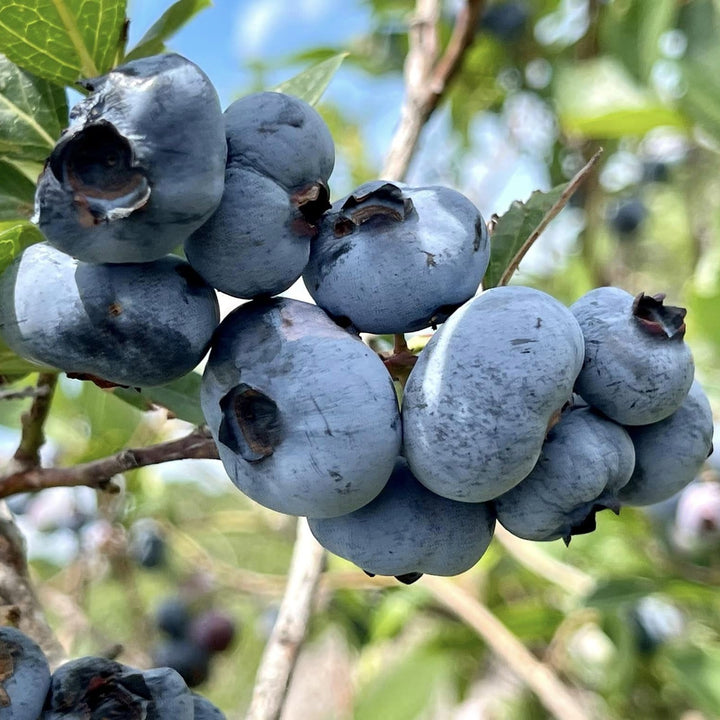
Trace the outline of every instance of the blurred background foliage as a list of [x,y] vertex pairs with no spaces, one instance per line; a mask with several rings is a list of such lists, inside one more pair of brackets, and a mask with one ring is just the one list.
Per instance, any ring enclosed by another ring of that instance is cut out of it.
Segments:
[[[569,304],[591,287],[611,283],[632,292],[666,293],[671,303],[688,307],[688,341],[696,357],[697,373],[717,410],[720,406],[720,171],[720,2],[713,0],[500,0],[487,3],[474,42],[445,102],[427,125],[407,180],[412,183],[452,185],[472,198],[488,218],[538,189],[549,190],[571,178],[598,147],[605,150],[597,169],[527,256],[513,282],[539,287]],[[146,667],[161,636],[153,616],[165,598],[181,597],[196,609],[215,607],[233,615],[239,632],[229,651],[213,658],[209,678],[199,689],[233,717],[240,717],[249,700],[254,674],[281,595],[294,537],[294,521],[258,507],[238,493],[214,461],[185,461],[133,471],[122,478],[120,495],[108,496],[85,488],[52,490],[8,500],[25,535],[42,604],[70,655],[97,654],[121,643],[121,660]],[[499,534],[481,563],[455,581],[481,601],[602,718],[720,718],[720,508],[717,452],[694,485],[695,499],[677,498],[646,510],[624,508],[619,517],[602,512],[595,533],[575,538],[567,549],[560,541],[537,546]],[[408,588],[371,578],[331,556],[306,647],[292,687],[286,718],[385,720],[546,717],[546,711],[472,631],[444,610],[420,582]],[[380,173],[384,148],[379,135],[353,106],[400,83],[413,4],[408,0],[361,0],[365,22],[347,43],[308,42],[308,48],[248,62],[245,86],[234,88],[237,95],[274,85],[303,67],[349,53],[319,107],[337,142],[338,164],[332,180],[335,198]],[[17,81],[41,100],[27,100],[43,131],[25,132],[0,104],[0,263],[38,237],[31,226],[18,222],[29,217],[39,164],[66,121],[65,84],[83,68],[47,69],[40,60],[25,76],[0,26],[0,95],[10,97]],[[48,423],[44,462],[69,465],[181,435],[192,427],[161,409],[145,412],[92,385],[61,377]],[[172,34],[202,9],[205,16],[220,10],[181,0],[132,53],[174,49]],[[16,446],[26,401],[0,401],[0,453],[7,460]],[[2,389],[33,383],[29,367],[0,346]],[[135,541],[139,521],[153,520],[164,549],[162,560],[149,563]],[[197,375],[172,391],[185,403],[184,418],[196,411]],[[448,0],[443,9],[440,34],[447,39],[460,3]],[[100,71],[114,63],[108,48],[97,49]],[[400,106],[385,108],[391,126]],[[125,3],[104,3],[115,11]]]

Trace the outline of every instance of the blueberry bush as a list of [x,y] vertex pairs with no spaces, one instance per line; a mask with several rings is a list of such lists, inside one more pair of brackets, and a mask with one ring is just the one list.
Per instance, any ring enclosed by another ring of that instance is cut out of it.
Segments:
[[[232,88],[208,63],[223,9],[204,0],[176,0],[142,33],[134,33],[134,6],[125,0],[9,0],[0,7],[0,661],[0,718],[173,718],[375,718],[713,718],[720,715],[720,461],[712,443],[720,392],[720,202],[716,190],[720,144],[720,8],[710,0],[359,0],[348,5],[354,33],[341,39],[340,9],[326,2],[301,48],[290,33],[318,8],[300,4],[273,18],[289,47],[249,61]],[[239,23],[258,23],[258,6],[238,4]],[[190,33],[207,39],[208,54],[183,43]]]

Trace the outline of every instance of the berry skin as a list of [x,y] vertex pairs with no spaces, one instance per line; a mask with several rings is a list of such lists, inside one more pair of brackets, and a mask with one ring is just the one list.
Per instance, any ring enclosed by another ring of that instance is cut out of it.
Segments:
[[38,243],[25,249],[0,277],[0,336],[18,354],[43,365],[55,367],[75,376],[129,386],[150,386],[164,384],[191,371],[203,357],[219,319],[218,303],[214,292],[180,257],[168,256],[151,263],[97,265],[77,261],[46,243]]
[[495,524],[494,514],[487,503],[461,503],[441,497],[429,491],[416,480],[403,457],[399,458],[384,490],[369,504],[350,514],[328,519],[309,519],[309,525],[317,540],[330,551],[354,563],[370,574],[397,576],[401,581],[411,582],[424,573],[446,576],[462,573],[477,563],[491,541]]
[[194,712],[194,716],[193,720],[226,720],[226,717],[224,713],[207,699],[197,694],[193,693]]
[[201,397],[202,409],[228,476],[242,492],[266,507],[288,514],[315,517],[328,517],[350,513],[372,500],[386,483],[400,448],[401,432],[397,401],[391,378],[378,356],[363,341],[337,326],[320,308],[300,301],[279,298],[248,303],[233,311],[218,327],[203,378]]
[[484,13],[481,19],[481,27],[501,40],[507,42],[515,40],[522,35],[529,17],[529,12],[525,3],[512,1],[493,4]]
[[569,310],[551,296],[528,287],[512,286],[492,288],[464,305],[436,332],[420,355],[408,379],[403,400],[404,453],[416,478],[432,491],[449,498],[467,502],[486,502],[509,490],[529,474],[538,459],[550,419],[571,397],[573,384],[583,362],[583,340],[579,325]]
[[673,524],[672,539],[675,546],[687,553],[693,553],[716,549],[720,546],[720,482],[714,481],[692,482],[680,492],[678,500]]
[[151,717],[157,720],[193,720],[193,703],[191,693],[177,674],[167,668],[160,670],[141,671],[114,661],[99,657],[84,657],[66,662],[52,674],[51,686],[45,702],[45,709],[42,720],[76,720],[80,718],[102,718],[106,720],[145,720]]
[[195,65],[177,54],[165,54],[128,62],[104,76],[82,82],[91,93],[71,110],[71,124],[54,147],[39,181],[35,201],[35,222],[51,244],[82,261],[101,263],[148,262],[172,251],[215,210],[222,196],[227,149],[219,97],[206,75]]
[[329,130],[319,114],[304,101],[281,93],[265,92],[247,96],[233,103],[225,112],[225,125],[229,150],[222,201],[213,216],[185,242],[185,251],[190,263],[212,286],[225,293],[241,298],[276,295],[291,286],[300,276],[308,261],[311,238],[317,234],[317,221],[329,206],[327,182],[334,165],[334,145]]
[[179,598],[175,597],[171,597],[165,599],[158,607],[155,613],[155,624],[160,630],[173,638],[177,639],[185,637],[188,633],[191,621],[190,611],[186,603]]
[[352,326],[358,331],[382,334],[410,332],[443,322],[458,307],[476,293],[489,262],[489,239],[485,222],[476,207],[460,193],[445,187],[411,187],[398,183],[375,181],[362,185],[347,197],[335,203],[322,221],[319,235],[312,241],[310,259],[303,275],[304,284],[317,304],[344,326]]
[[50,672],[48,663],[40,647],[30,638],[14,627],[2,626],[0,632],[0,720],[34,720],[40,716],[45,696],[50,685]]
[[641,506],[654,504],[670,498],[690,483],[698,474],[712,447],[713,425],[712,413],[709,402],[700,384],[696,380],[682,405],[670,416],[656,423],[643,426],[627,428],[635,447],[636,459],[634,472],[628,483],[619,491],[619,499],[624,504]]
[[644,220],[647,214],[647,210],[643,202],[636,198],[632,198],[619,203],[610,217],[610,223],[613,229],[621,236],[629,236],[634,234],[638,229]]
[[538,541],[547,541],[563,538],[568,545],[572,535],[590,532],[595,529],[595,513],[606,508],[619,512],[618,490],[627,483],[633,471],[635,459],[634,447],[627,431],[587,406],[565,410],[559,421],[548,433],[539,460],[530,474],[517,485],[494,501],[498,520],[508,531],[521,538]]
[[153,652],[153,661],[156,668],[171,668],[177,672],[189,687],[194,687],[202,683],[209,677],[209,653],[187,638],[178,639],[172,638],[158,645]]
[[602,287],[589,291],[570,307],[581,326],[585,340],[585,361],[574,388],[583,399],[613,420],[624,425],[645,425],[659,421],[676,411],[687,395],[694,377],[694,363],[690,350],[683,340],[685,329],[683,308],[663,306],[664,295],[648,296],[642,293],[635,298],[624,290],[612,287]]
[[209,610],[194,618],[190,625],[188,635],[196,644],[213,653],[225,651],[231,646],[236,634],[236,627],[233,619],[225,613],[215,610]]
[[131,538],[129,548],[131,557],[142,567],[149,569],[153,569],[163,566],[166,561],[166,553],[167,549],[165,540],[156,522],[149,519],[136,521],[131,529]]

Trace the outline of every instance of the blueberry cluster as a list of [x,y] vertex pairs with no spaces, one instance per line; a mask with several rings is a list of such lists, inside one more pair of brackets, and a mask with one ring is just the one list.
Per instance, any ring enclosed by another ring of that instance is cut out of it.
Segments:
[[212,655],[229,650],[236,636],[236,625],[232,618],[226,613],[220,610],[209,608],[194,613],[191,606],[180,597],[173,596],[167,598],[160,603],[155,614],[155,625],[165,637],[153,650],[153,661],[156,667],[169,667],[178,672],[189,687],[196,687],[208,678]]
[[[547,541],[594,529],[597,509],[653,503],[677,492],[693,478],[710,449],[712,419],[708,400],[694,378],[693,358],[683,340],[685,310],[664,306],[662,296],[636,296],[612,287],[591,291],[569,309],[545,293],[523,286],[496,287],[477,295],[491,256],[487,225],[473,203],[455,190],[375,180],[330,205],[327,181],[335,165],[333,139],[318,113],[301,100],[278,93],[256,93],[235,102],[222,115],[208,80],[194,65],[174,54],[132,62],[86,85],[91,92],[72,112],[72,122],[52,153],[37,189],[37,220],[49,242],[29,248],[0,280],[0,331],[16,352],[67,371],[127,385],[158,384],[195,365],[213,336],[201,392],[201,407],[229,477],[242,492],[271,510],[307,517],[320,543],[372,574],[396,575],[407,583],[425,573],[453,575],[474,565],[490,544],[496,520],[520,537]],[[400,409],[388,366],[360,338],[360,333],[401,334],[441,324],[410,371]],[[248,300],[218,325],[214,289]],[[301,276],[316,305],[275,297]],[[163,254],[182,243],[189,263]]]
[[84,657],[67,662],[51,674],[47,661],[40,647],[30,638],[14,627],[4,626],[0,628],[0,717],[10,720],[60,720],[74,718],[121,718],[125,720],[141,720],[145,718],[160,720],[220,720],[226,716],[208,700],[192,692],[177,672],[167,667],[142,671],[103,657]]
[[3,274],[0,284],[0,331],[5,342],[19,354],[42,365],[56,367],[76,377],[125,386],[152,386],[166,383],[191,371],[204,356],[220,314],[215,292],[183,258],[168,254],[209,218],[221,200],[227,152],[222,114],[216,91],[205,74],[192,63],[177,55],[167,54],[134,61],[83,84],[91,93],[71,110],[70,123],[48,158],[38,183],[34,219],[48,241],[28,247]]

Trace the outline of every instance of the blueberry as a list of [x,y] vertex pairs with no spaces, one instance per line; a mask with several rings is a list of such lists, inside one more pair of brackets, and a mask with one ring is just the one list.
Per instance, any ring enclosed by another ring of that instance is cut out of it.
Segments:
[[201,404],[226,471],[237,487],[262,505],[286,514],[324,517],[345,514],[365,505],[380,492],[391,472],[399,450],[401,433],[397,401],[391,378],[378,356],[363,341],[337,326],[320,308],[300,301],[279,298],[265,301],[251,301],[232,312],[218,327],[203,378]]
[[664,183],[669,181],[670,177],[670,171],[668,163],[660,160],[648,160],[643,165],[643,179],[645,182],[656,183]]
[[193,693],[194,711],[194,720],[226,720],[226,717],[224,713],[207,699],[197,694]]
[[163,566],[166,560],[166,542],[159,526],[154,520],[144,519],[133,524],[130,533],[129,551],[132,558],[142,567],[149,569],[153,569]]
[[234,620],[226,613],[216,610],[208,610],[195,617],[191,622],[188,633],[190,638],[198,645],[213,653],[225,651],[231,646],[236,634],[236,626]]
[[635,456],[633,444],[626,430],[587,407],[565,409],[557,424],[549,431],[537,463],[530,474],[517,485],[494,501],[498,520],[508,531],[521,538],[538,541],[547,541],[563,538],[567,544],[573,535],[590,532],[595,529],[595,513],[606,508],[619,512],[618,490],[629,480],[634,468]]
[[98,657],[83,657],[66,663],[56,670],[52,677],[50,690],[46,700],[43,720],[76,720],[80,718],[111,720],[145,720],[152,717],[158,720],[193,720],[193,706],[191,693],[178,676],[165,670],[143,672],[114,661]]
[[197,66],[177,54],[165,54],[128,62],[104,76],[81,83],[92,92],[72,109],[70,126],[54,147],[40,178],[36,194],[34,219],[48,240],[59,249],[87,262],[143,262],[157,259],[177,247],[210,216],[221,200],[227,151],[222,114],[216,91],[205,74]]
[[668,499],[688,485],[698,474],[712,447],[713,421],[710,404],[700,384],[695,381],[684,401],[676,411],[664,420],[651,424],[627,428],[635,447],[636,459],[634,472],[628,483],[619,492],[620,502],[630,505],[648,505]]
[[299,278],[308,260],[311,238],[317,234],[317,221],[329,207],[327,182],[334,165],[334,146],[329,130],[319,114],[304,101],[281,93],[262,92],[236,100],[225,112],[228,155],[224,193],[219,207],[210,219],[186,241],[185,250],[188,260],[209,283],[221,291],[240,298],[250,298],[282,292]]
[[349,514],[329,519],[309,519],[309,525],[317,540],[330,551],[354,563],[371,575],[390,575],[411,583],[424,573],[447,576],[459,574],[476,564],[487,548],[492,538],[495,522],[494,514],[488,504],[456,502],[432,493],[417,481],[403,458],[399,458],[385,488],[371,503]]
[[700,481],[689,484],[679,494],[673,524],[672,538],[675,546],[687,553],[693,553],[720,549],[720,482],[714,481]]
[[631,198],[622,201],[617,204],[610,216],[610,223],[612,227],[621,237],[632,235],[636,232],[644,220],[647,214],[647,210],[642,200],[635,198]]
[[430,339],[409,376],[403,400],[404,453],[415,476],[432,491],[449,498],[469,502],[485,502],[509,490],[529,474],[538,460],[550,418],[571,398],[572,386],[583,362],[583,338],[576,320],[566,307],[547,294],[528,287],[512,286],[492,288],[464,305]]
[[687,627],[683,616],[677,608],[661,598],[652,596],[645,596],[632,609],[631,614],[636,640],[639,650],[643,653],[652,653],[668,641],[681,636]]
[[214,291],[201,280],[188,264],[177,257],[169,256],[151,263],[97,265],[78,261],[45,243],[38,243],[27,248],[0,277],[0,333],[7,344],[20,355],[41,364],[55,367],[75,376],[95,378],[125,386],[148,386],[164,384],[191,371],[203,357],[219,319],[218,303]]
[[643,425],[659,421],[673,413],[685,399],[692,383],[694,374],[694,362],[688,346],[683,342],[686,310],[663,305],[664,295],[649,296],[642,293],[635,298],[620,288],[602,287],[590,291],[574,303],[570,309],[579,321],[585,340],[585,360],[575,388],[584,399],[612,419],[624,425]]
[[529,17],[529,12],[525,3],[511,0],[507,2],[494,3],[484,12],[481,19],[481,27],[501,40],[506,42],[515,40],[522,35]]
[[195,720],[193,696],[181,675],[175,670],[169,667],[163,667],[143,671],[142,676],[151,696],[151,700],[155,702],[157,709],[161,711],[163,719],[172,720],[178,720],[182,719]]
[[36,720],[40,715],[45,697],[50,685],[50,670],[42,649],[30,638],[14,627],[4,626],[0,628],[0,720]]
[[155,667],[168,667],[176,671],[182,678],[188,687],[194,687],[206,681],[209,674],[209,652],[187,638],[171,638],[156,646],[152,654]]
[[319,235],[312,243],[309,263],[303,275],[304,282],[313,299],[332,316],[360,331],[380,334],[409,332],[443,322],[459,306],[476,293],[489,262],[489,240],[485,222],[471,201],[452,189],[441,187],[411,187],[380,181],[374,181],[361,186],[347,197],[335,203],[322,221]]
[[185,602],[181,599],[177,597],[170,597],[163,600],[157,608],[155,612],[155,623],[158,628],[171,637],[176,639],[185,637],[188,633],[191,621],[191,615],[190,610]]

